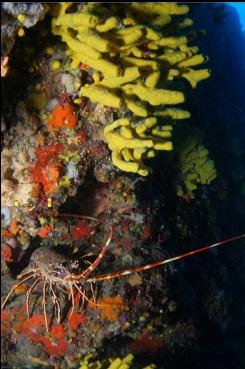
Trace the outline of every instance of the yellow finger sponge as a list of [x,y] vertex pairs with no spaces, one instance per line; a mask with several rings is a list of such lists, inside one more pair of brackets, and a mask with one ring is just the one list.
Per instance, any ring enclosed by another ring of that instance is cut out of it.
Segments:
[[[133,369],[134,367],[134,356],[131,354],[129,354],[123,358],[118,357],[116,358],[111,358],[104,360],[95,360],[96,354],[87,354],[82,360],[80,364],[80,368],[79,369],[127,369]],[[156,365],[155,364],[151,364],[147,366],[142,368],[143,369],[156,369]]]
[[[191,32],[187,34],[182,34],[186,28],[192,25],[191,19],[181,17],[189,12],[189,6],[175,3],[151,3],[147,2],[141,3],[125,3],[123,15],[121,7],[114,4],[106,8],[100,3],[89,3],[77,11],[71,12],[69,6],[60,5],[60,11],[52,18],[52,30],[55,35],[59,35],[68,48],[68,53],[72,59],[71,67],[76,68],[85,64],[92,69],[91,74],[97,71],[101,74],[100,81],[93,81],[101,89],[102,87],[115,97],[112,102],[108,99],[104,99],[99,90],[86,88],[81,90],[81,94],[89,98],[94,97],[90,100],[102,106],[118,107],[118,102],[137,116],[145,116],[154,113],[154,106],[165,104],[178,104],[184,102],[184,94],[179,91],[172,91],[162,88],[158,88],[157,84],[184,77],[194,89],[198,82],[209,77],[210,73],[208,69],[200,69],[200,65],[207,63],[207,58],[198,52],[198,48],[194,46],[188,47],[189,37],[193,39],[199,32]],[[173,34],[164,28],[171,26],[172,16],[176,17],[171,28]],[[198,65],[198,70],[192,69]],[[143,107],[139,106],[143,101]]]
[[[71,61],[71,69],[82,69],[82,80],[79,98],[86,98],[101,108],[106,107],[113,109],[113,114],[117,114],[115,118],[127,117],[126,121],[119,119],[105,127],[104,135],[112,154],[112,161],[115,166],[124,171],[137,173],[146,176],[150,171],[144,166],[144,159],[154,157],[159,150],[172,150],[172,128],[177,120],[190,118],[190,113],[177,107],[185,102],[184,88],[178,86],[175,80],[183,80],[193,88],[196,88],[199,82],[210,77],[211,73],[207,68],[203,69],[202,65],[207,62],[208,58],[200,53],[198,46],[190,46],[189,42],[200,36],[204,31],[188,31],[188,27],[193,26],[193,21],[185,16],[189,11],[189,7],[184,4],[165,2],[133,2],[122,5],[114,3],[86,3],[82,8],[74,3],[60,3],[56,12],[51,14],[52,18],[51,26],[53,34],[59,36],[66,46],[66,55]],[[162,125],[158,125],[156,117],[162,120]]]
[[200,184],[204,185],[209,184],[216,178],[217,174],[214,163],[214,161],[209,158],[209,151],[195,139],[189,137],[189,140],[186,141],[182,148],[180,152],[179,161],[179,166],[180,174],[179,179],[177,185],[177,195],[182,197],[187,196],[190,198],[194,198],[194,192]]
[[143,176],[147,176],[149,173],[149,169],[144,165],[143,160],[154,156],[154,151],[164,150],[169,151],[173,149],[171,138],[172,134],[172,126],[157,126],[157,117],[150,117],[143,120],[134,128],[132,126],[130,120],[125,118],[114,121],[112,124],[107,125],[104,129],[104,135],[109,147],[112,151],[112,161],[114,165],[123,171],[137,173]]

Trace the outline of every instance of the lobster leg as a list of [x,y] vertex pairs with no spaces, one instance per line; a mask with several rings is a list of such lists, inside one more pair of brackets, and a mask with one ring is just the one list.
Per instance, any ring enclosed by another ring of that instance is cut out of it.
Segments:
[[43,287],[43,307],[45,322],[45,324],[47,332],[49,332],[49,330],[47,318],[47,315],[46,302],[47,304],[46,299],[46,286],[47,282],[45,280]]
[[73,314],[75,306],[75,302],[74,295],[73,287],[74,286],[70,285],[71,295],[72,304],[72,308],[69,316],[70,319]]
[[82,298],[81,311],[83,309],[85,300],[83,296],[82,297]]
[[34,274],[33,274],[29,276],[25,278],[25,279],[14,285],[13,286],[6,297],[2,305],[2,308],[3,310],[12,293],[20,286],[25,282],[30,279],[34,277],[36,275]]
[[95,294],[94,295],[94,290],[92,282],[91,281],[90,286],[92,293],[94,303],[96,303]]
[[27,275],[28,274],[32,273],[36,274],[39,270],[37,269],[33,269],[29,267],[25,268],[17,277],[17,280],[20,280],[22,277]]
[[[85,258],[86,257],[96,255],[92,252],[86,254],[82,256],[81,255],[81,259]],[[98,254],[97,253],[97,255],[98,255]]]
[[38,278],[32,285],[28,291],[27,290],[26,304],[26,308],[28,319],[30,318],[29,303],[30,295],[35,286],[41,281],[41,278]]
[[93,305],[97,308],[98,307],[107,307],[105,306],[109,307],[111,305],[105,304],[101,304],[95,303],[89,299],[88,298],[84,292],[78,287],[76,283],[74,283],[75,286],[82,296],[89,304]]
[[75,286],[85,300],[89,303],[97,307],[98,306],[100,306],[89,299],[88,298],[84,292],[80,289],[76,283],[74,283]]
[[55,308],[56,318],[58,324],[59,324],[61,320],[60,311],[61,311],[59,301],[52,286],[52,285],[51,281],[49,284],[51,293],[52,293],[52,300],[54,304]]

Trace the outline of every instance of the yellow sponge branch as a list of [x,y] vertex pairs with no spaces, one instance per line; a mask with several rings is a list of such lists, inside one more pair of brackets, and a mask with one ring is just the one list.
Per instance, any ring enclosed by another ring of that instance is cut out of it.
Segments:
[[96,30],[99,32],[104,33],[110,31],[115,28],[116,28],[118,24],[118,20],[115,17],[111,17],[107,19],[106,20],[104,24],[100,24],[96,26]]
[[209,159],[209,152],[203,145],[199,144],[196,137],[188,136],[181,145],[179,157],[179,165],[180,175],[176,187],[178,196],[183,196],[187,195],[191,198],[194,198],[194,192],[200,184],[204,185],[208,185],[215,179],[217,175],[213,160]]
[[171,104],[169,105],[183,103],[184,101],[184,94],[181,92],[162,89],[158,89],[147,87],[143,85],[139,84],[133,85],[135,84],[127,84],[122,87],[123,90],[127,93],[135,94],[137,96],[142,100],[145,101],[154,106],[164,104]]
[[120,119],[115,121],[111,124],[106,126],[104,130],[104,135],[109,147],[112,151],[112,161],[115,166],[124,171],[137,173],[144,176],[149,174],[149,170],[144,166],[143,159],[155,156],[154,151],[164,150],[169,151],[174,148],[170,139],[172,135],[172,127],[166,128],[162,130],[160,127],[153,128],[157,123],[157,119],[154,117],[145,118],[136,128],[132,128],[132,124],[129,119]]
[[140,77],[140,72],[138,68],[136,67],[127,67],[124,72],[124,75],[121,77],[105,77],[101,83],[103,86],[111,88],[118,88],[124,84],[135,81],[136,79]]
[[[129,369],[133,369],[135,365],[134,364],[134,356],[131,354],[129,354],[123,358],[118,357],[101,360],[96,360],[96,354],[88,354],[81,360],[79,369]],[[156,365],[155,364],[151,364],[149,365],[141,368],[144,369],[156,369]]]
[[74,29],[74,27],[78,27],[82,25],[92,28],[94,28],[99,22],[99,17],[96,16],[89,13],[81,12],[83,13],[75,14],[65,14],[58,17],[56,21],[56,25],[61,26],[70,27],[71,25]]
[[140,12],[144,12],[149,14],[170,15],[180,15],[185,14],[189,12],[189,7],[186,5],[179,5],[176,3],[167,2],[157,3],[152,3],[148,2],[144,3],[134,2],[131,4],[131,8]]
[[107,89],[106,89],[101,86],[87,85],[80,88],[81,95],[87,97],[94,103],[98,103],[101,107],[108,106],[115,108],[120,108],[121,104],[122,106],[122,101],[115,93],[111,92]]
[[109,41],[100,36],[99,33],[96,32],[86,27],[78,27],[78,33],[76,37],[82,42],[92,46],[94,48],[100,51],[101,52],[107,52],[111,49],[111,45]]
[[164,117],[169,117],[173,119],[186,119],[190,118],[191,114],[187,111],[179,109],[173,108],[168,108],[158,111],[155,112],[154,115]]
[[208,61],[208,58],[200,54],[193,56],[190,58],[179,63],[178,64],[179,67],[190,67],[202,64]]
[[195,89],[198,83],[199,82],[210,77],[211,73],[212,72],[208,69],[194,70],[191,68],[189,68],[186,72],[182,73],[182,76],[189,81],[192,87]]

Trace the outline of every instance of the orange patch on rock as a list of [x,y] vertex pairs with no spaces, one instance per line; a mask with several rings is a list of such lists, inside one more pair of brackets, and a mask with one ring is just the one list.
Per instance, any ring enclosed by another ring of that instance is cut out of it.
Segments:
[[43,238],[46,238],[49,233],[53,231],[53,227],[48,225],[44,227],[39,231],[38,235]]
[[[26,319],[21,325],[14,327],[19,331],[23,331],[35,328],[40,326],[44,326],[45,324],[45,320],[44,315],[40,314],[35,314],[30,318]],[[49,319],[48,320],[49,322]]]
[[88,71],[90,67],[90,66],[84,63],[81,63],[80,65],[80,69],[85,70],[83,71]]
[[81,221],[73,228],[72,233],[72,237],[74,241],[79,240],[79,239],[90,235],[94,228],[95,227],[90,227],[85,225],[83,221]]
[[58,339],[56,343],[53,343],[50,339],[43,336],[32,331],[29,331],[27,335],[32,341],[41,343],[44,347],[44,350],[51,355],[57,356],[62,355],[64,355],[64,352],[68,349],[68,345],[64,339],[62,338]]
[[86,143],[87,139],[86,131],[84,130],[80,130],[82,131],[78,132],[77,136],[80,142],[85,143]]
[[10,225],[10,230],[13,235],[16,235],[18,233],[19,229],[18,223],[17,220],[13,220]]
[[2,249],[2,253],[4,261],[9,262],[13,261],[13,250],[9,245],[5,244],[6,245],[3,245]]
[[163,338],[159,337],[151,337],[148,330],[145,330],[143,334],[137,339],[133,342],[129,344],[129,348],[133,353],[139,351],[144,350],[151,353],[151,354],[155,354],[159,352],[162,348],[164,344]]
[[144,229],[143,234],[143,240],[145,240],[149,239],[152,235],[152,229],[151,224],[147,224]]
[[54,338],[64,338],[65,336],[65,330],[63,326],[61,325],[56,325],[58,326],[53,326],[51,330],[51,336]]
[[85,322],[86,321],[86,317],[85,316],[81,314],[74,313],[70,316],[69,317],[68,321],[70,326],[73,331],[76,331],[79,325]]
[[90,307],[96,308],[102,310],[101,316],[109,320],[118,320],[119,316],[124,312],[128,311],[129,310],[128,306],[124,303],[124,299],[120,296],[116,296],[112,297],[108,296],[106,296],[101,299],[100,298],[97,302],[98,305],[96,307],[90,303]]
[[26,292],[27,292],[28,288],[23,285],[18,286],[15,290],[16,293],[18,294],[22,294]]
[[53,128],[74,128],[76,125],[78,120],[77,116],[74,112],[74,109],[71,103],[66,103],[63,105],[57,105],[54,109],[50,118],[48,122],[49,126]]
[[3,229],[2,227],[2,235],[7,238],[12,238],[13,236],[9,230],[7,229]]
[[4,321],[10,322],[12,318],[11,319],[11,315],[4,311],[1,311],[1,320]]
[[127,282],[128,283],[132,286],[136,286],[141,284],[142,280],[142,278],[139,274],[135,273],[133,274],[132,274],[128,277]]
[[56,145],[52,145],[44,147],[36,147],[36,154],[37,160],[35,166],[30,167],[30,171],[32,182],[36,185],[42,185],[43,191],[47,194],[56,190],[57,189],[57,185],[61,175],[62,168],[60,164],[57,160],[59,153],[64,149],[63,145]]

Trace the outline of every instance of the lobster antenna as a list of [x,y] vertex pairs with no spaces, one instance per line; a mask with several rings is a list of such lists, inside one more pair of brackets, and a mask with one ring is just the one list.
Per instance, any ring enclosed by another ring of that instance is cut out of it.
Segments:
[[120,277],[126,275],[141,271],[146,270],[175,261],[204,251],[219,246],[224,245],[245,237],[245,233],[241,235],[228,239],[224,240],[214,244],[203,247],[193,251],[187,252],[177,256],[167,259],[156,262],[142,266],[137,267],[120,272],[117,272],[87,279],[86,282],[93,282],[107,280]]

